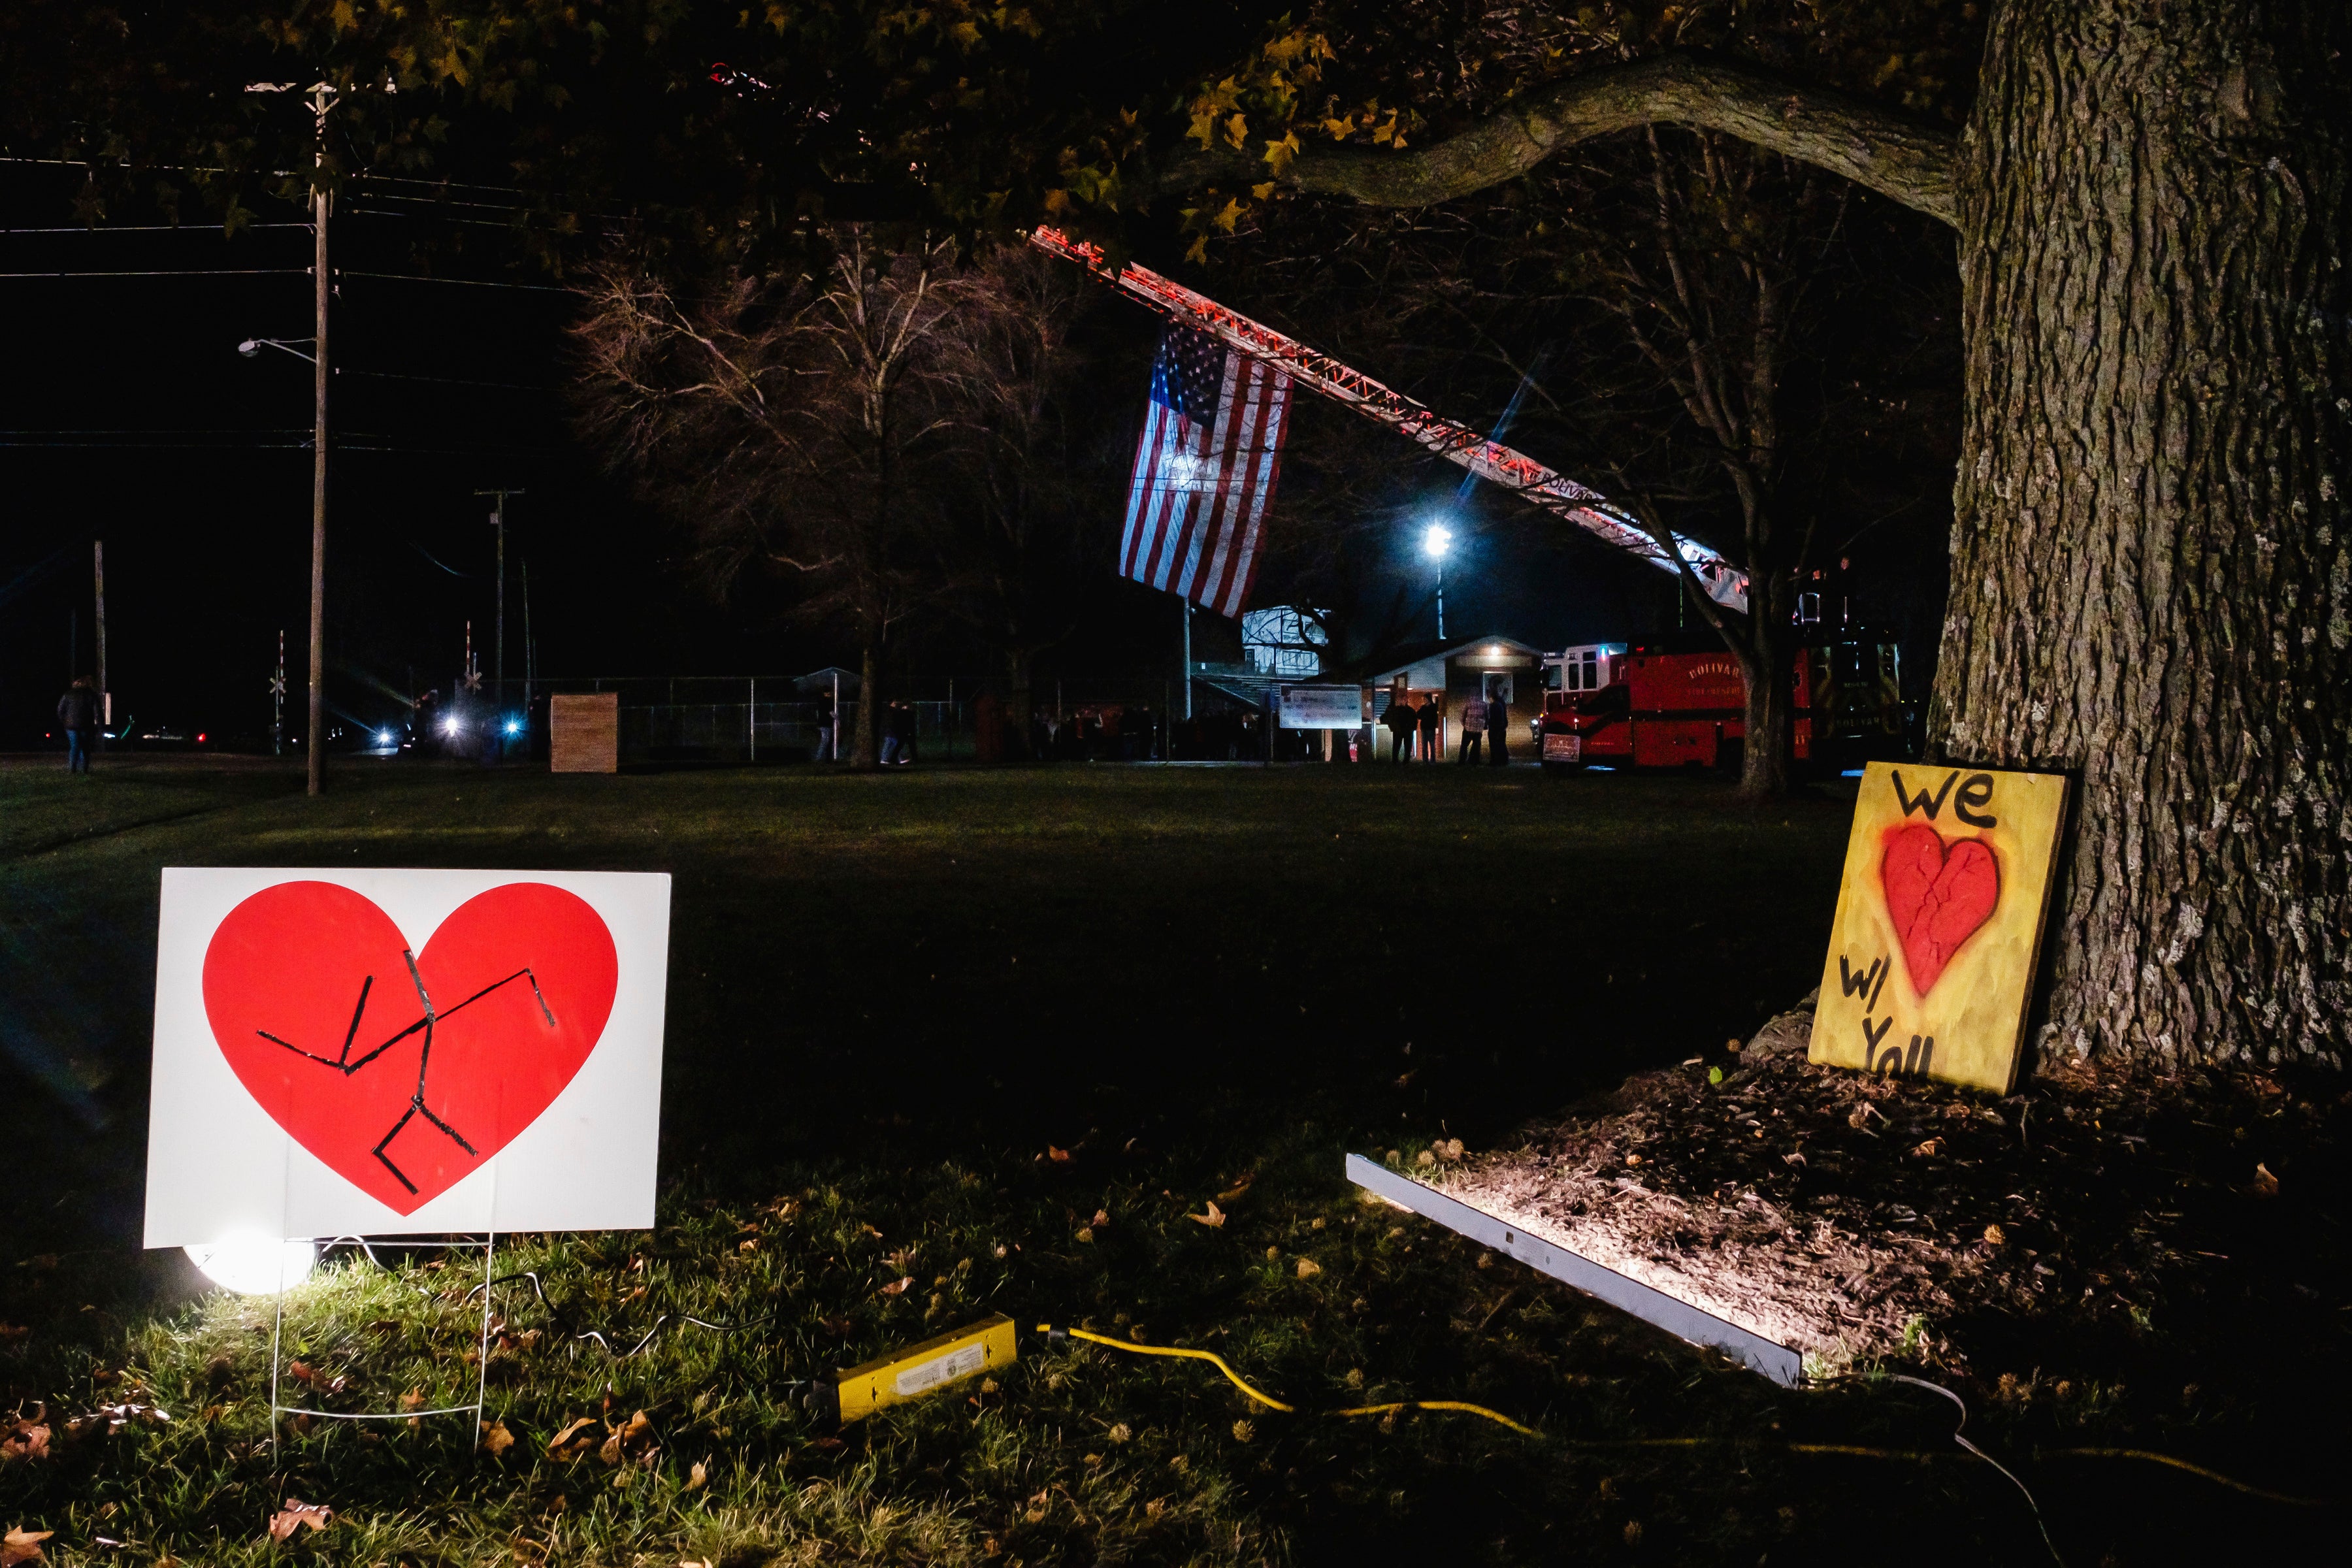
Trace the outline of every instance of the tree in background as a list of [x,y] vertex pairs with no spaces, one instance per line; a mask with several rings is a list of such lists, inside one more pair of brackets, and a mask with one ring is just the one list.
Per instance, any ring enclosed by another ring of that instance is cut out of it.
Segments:
[[[2352,524],[2340,455],[2352,447],[2352,400],[2339,396],[2342,322],[2352,318],[2352,10],[2333,0],[1993,0],[1972,88],[1949,94],[1961,133],[1888,90],[1912,74],[1908,53],[1980,13],[1927,1],[1801,8],[1818,43],[1798,50],[1759,41],[1753,5],[1600,6],[1616,43],[1521,75],[1507,100],[1424,134],[1406,117],[1368,118],[1297,81],[1296,27],[1198,96],[1200,147],[1156,174],[1218,227],[1238,229],[1253,204],[1287,192],[1418,208],[1512,184],[1571,147],[1662,122],[1735,138],[1835,174],[1957,231],[1965,373],[1948,602],[1928,737],[1938,759],[2073,773],[2082,785],[2071,859],[2053,917],[2054,977],[2039,1039],[2044,1047],[2176,1065],[2191,1058],[2343,1061],[2352,1038],[2352,867],[2341,800],[2352,766]],[[1724,54],[1677,52],[1704,37]]]
[[586,290],[587,311],[572,330],[581,358],[578,401],[583,429],[689,533],[709,582],[722,592],[753,564],[780,570],[799,579],[798,614],[848,629],[859,647],[861,686],[854,762],[870,767],[878,760],[885,645],[909,617],[938,606],[948,588],[934,567],[959,423],[976,380],[977,287],[944,240],[893,250],[854,225],[835,233],[833,258],[820,271],[778,278],[730,274],[690,289],[631,262],[608,264]]
[[1008,742],[1014,754],[1026,753],[1035,659],[1071,634],[1088,580],[1104,570],[1106,552],[1098,548],[1104,520],[1115,514],[1118,465],[1098,447],[1099,418],[1090,418],[1083,384],[1087,356],[1075,339],[1080,318],[1099,289],[1077,269],[1019,242],[982,246],[971,287],[960,298],[971,313],[958,328],[967,338],[972,363],[958,413],[960,482],[949,505],[952,526],[944,537],[950,607],[1002,659],[1008,688]]

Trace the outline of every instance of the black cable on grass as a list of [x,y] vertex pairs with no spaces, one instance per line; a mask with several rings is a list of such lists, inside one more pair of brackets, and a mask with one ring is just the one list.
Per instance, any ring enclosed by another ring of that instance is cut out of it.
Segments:
[[1955,1392],[1934,1383],[1905,1374],[1889,1373],[1891,1380],[1927,1389],[1950,1400],[1959,1411],[1960,1420],[1951,1436],[1955,1443],[1988,1464],[2011,1481],[2025,1498],[2047,1548],[2060,1568],[2065,1568],[2064,1560],[2051,1537],[2036,1500],[2021,1480],[1977,1445],[1966,1437],[1963,1431],[1969,1414],[1966,1405]]
[[470,1289],[463,1300],[470,1300],[472,1296],[495,1285],[527,1279],[559,1327],[575,1341],[593,1340],[614,1361],[629,1360],[647,1349],[666,1323],[673,1320],[723,1333],[741,1332],[782,1321],[788,1314],[782,1313],[740,1324],[714,1321],[686,1313],[661,1313],[638,1342],[626,1352],[615,1352],[603,1332],[593,1330],[579,1331],[567,1315],[547,1295],[537,1272],[526,1270],[498,1277]]

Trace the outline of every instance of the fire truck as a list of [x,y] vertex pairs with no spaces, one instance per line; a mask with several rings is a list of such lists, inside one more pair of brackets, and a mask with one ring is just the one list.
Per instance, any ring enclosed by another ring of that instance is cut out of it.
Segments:
[[[1534,721],[1538,753],[1548,772],[1588,766],[1737,768],[1744,741],[1744,683],[1738,663],[1712,633],[1675,636],[1644,642],[1580,645],[1544,658],[1544,710]],[[1874,757],[1900,757],[1905,744],[1897,648],[1892,637],[1852,628],[1835,638],[1800,647],[1793,667],[1793,750],[1801,772],[1841,772]]]

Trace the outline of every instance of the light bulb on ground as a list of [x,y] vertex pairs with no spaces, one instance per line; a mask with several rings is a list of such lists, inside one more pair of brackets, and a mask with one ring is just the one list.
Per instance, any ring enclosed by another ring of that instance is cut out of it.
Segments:
[[210,1244],[189,1245],[184,1248],[193,1264],[215,1284],[234,1293],[247,1295],[273,1294],[304,1281],[311,1272],[315,1259],[315,1246],[310,1240],[278,1239],[253,1234],[238,1234]]

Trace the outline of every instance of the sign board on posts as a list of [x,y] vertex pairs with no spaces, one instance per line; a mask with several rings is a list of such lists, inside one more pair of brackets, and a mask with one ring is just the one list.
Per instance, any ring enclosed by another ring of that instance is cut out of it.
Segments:
[[1277,688],[1278,723],[1282,729],[1357,729],[1365,722],[1363,689],[1354,685],[1286,685]]
[[667,874],[173,868],[163,871],[144,1245],[197,1246],[236,1235],[288,1237],[649,1227],[653,1224],[670,882]]
[[617,773],[617,692],[600,693],[554,695],[550,698],[551,772]]
[[1889,1074],[1930,1077],[2007,1095],[2014,1086],[2069,786],[2064,776],[1880,762],[1865,767],[1851,831],[1831,943],[1814,1016],[1809,1060]]

